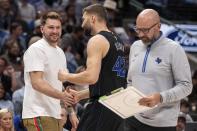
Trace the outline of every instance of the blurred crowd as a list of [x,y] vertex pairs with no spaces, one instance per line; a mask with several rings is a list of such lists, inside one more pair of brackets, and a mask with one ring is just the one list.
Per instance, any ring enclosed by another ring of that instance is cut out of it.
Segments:
[[[83,30],[81,27],[81,21],[82,12],[83,8],[91,4],[99,2],[105,6],[109,14],[109,19],[108,25],[112,31],[116,32],[123,40],[128,53],[129,55],[129,47],[134,41],[138,39],[135,32],[131,26],[123,27],[123,20],[126,8],[117,8],[122,6],[121,5],[121,1],[97,0],[0,0],[0,108],[3,109],[5,108],[12,112],[11,114],[14,121],[14,124],[16,131],[21,131],[25,130],[21,121],[21,115],[23,99],[24,90],[23,69],[23,55],[26,49],[32,44],[38,40],[41,39],[42,35],[40,29],[41,24],[40,21],[40,16],[45,12],[49,10],[54,10],[60,13],[63,19],[63,23],[62,38],[59,45],[65,53],[67,60],[67,64],[69,72],[79,72],[85,70],[86,52],[86,43],[90,36],[85,35]],[[192,94],[181,102],[181,110],[180,117],[185,117],[185,122],[190,121],[197,121],[197,70],[193,75],[193,90]],[[82,101],[76,105],[76,111],[79,118],[81,114],[86,105],[86,101]],[[73,88],[80,90],[88,87],[88,85],[84,86],[77,85],[73,85],[70,83],[64,83],[65,87],[70,86]],[[67,113],[63,108],[62,110],[63,124],[68,130],[70,127],[68,121],[65,126]],[[149,4],[146,0],[147,5],[151,5],[151,0],[149,0]],[[126,0],[127,1],[122,1],[122,5],[123,4],[130,1]],[[2,125],[1,122],[2,117],[0,114],[0,125]],[[4,109],[3,112],[7,112]]]

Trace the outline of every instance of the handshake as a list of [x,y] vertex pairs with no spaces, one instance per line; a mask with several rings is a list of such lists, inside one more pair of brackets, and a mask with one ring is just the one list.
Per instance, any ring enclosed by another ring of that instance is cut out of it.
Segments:
[[[61,99],[64,103],[66,107],[69,106],[73,105],[77,103],[81,100],[87,98],[89,98],[89,89],[86,89],[81,91],[77,91],[72,89],[68,87],[67,88],[63,93],[62,97],[61,98],[63,99]],[[69,74],[68,70],[60,70],[58,73],[58,79],[63,82],[68,81],[70,76],[72,75],[70,74]]]
[[65,107],[71,106],[76,104],[77,103],[81,100],[80,96],[80,92],[74,90],[69,88],[68,88],[64,91],[63,91],[61,99],[64,103]]

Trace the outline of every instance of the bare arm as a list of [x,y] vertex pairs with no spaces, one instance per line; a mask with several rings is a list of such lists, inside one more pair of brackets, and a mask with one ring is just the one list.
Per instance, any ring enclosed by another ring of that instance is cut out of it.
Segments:
[[70,93],[74,96],[75,100],[75,103],[79,102],[79,101],[90,97],[90,94],[89,89],[85,89],[80,91],[76,91],[71,89],[69,89],[69,93]]
[[87,60],[86,64],[87,66],[86,70],[80,73],[76,74],[72,74],[65,71],[60,71],[58,75],[58,78],[62,81],[68,81],[75,84],[92,84],[96,83],[99,77],[99,76],[101,65],[102,58],[106,55],[106,51],[107,52],[109,48],[109,44],[107,40],[102,36],[100,35],[96,35],[89,40],[87,48]]
[[30,77],[32,85],[33,88],[38,91],[46,95],[54,98],[63,100],[65,103],[65,101],[71,104],[72,103],[74,103],[73,96],[72,96],[65,91],[66,92],[63,92],[59,91],[51,86],[48,82],[43,79],[43,72],[37,71],[33,71],[35,72],[30,72]]
[[79,97],[80,100],[90,98],[90,94],[89,89],[84,89],[86,90],[82,90],[78,92],[79,94],[78,93]]

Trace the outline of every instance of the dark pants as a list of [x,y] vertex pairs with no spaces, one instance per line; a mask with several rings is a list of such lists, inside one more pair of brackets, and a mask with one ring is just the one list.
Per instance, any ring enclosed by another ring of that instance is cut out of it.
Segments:
[[124,120],[110,110],[102,105],[97,101],[94,102],[88,105],[83,113],[78,126],[77,131],[118,131],[119,126],[120,126],[123,121]]
[[154,127],[144,124],[139,121],[134,117],[131,117],[127,119],[121,124],[119,131],[176,131],[176,127]]

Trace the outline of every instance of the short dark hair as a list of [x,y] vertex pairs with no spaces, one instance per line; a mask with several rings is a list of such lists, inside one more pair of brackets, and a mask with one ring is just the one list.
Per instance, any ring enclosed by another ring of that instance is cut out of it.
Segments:
[[48,11],[50,12],[46,12],[41,18],[41,25],[45,25],[46,24],[46,20],[49,19],[54,19],[59,20],[62,24],[62,18],[61,17],[57,12],[53,11]]
[[83,13],[86,12],[88,13],[97,15],[98,17],[107,22],[107,10],[104,8],[106,7],[104,7],[100,4],[95,4],[88,6],[83,9]]
[[18,22],[15,22],[11,23],[10,29],[10,33],[14,33],[12,32],[18,28],[18,27],[23,26]]
[[6,58],[1,56],[0,55],[0,59],[4,61],[4,66],[8,66],[8,62]]

